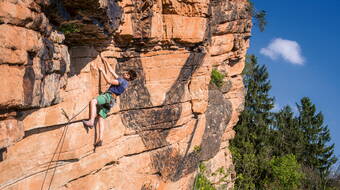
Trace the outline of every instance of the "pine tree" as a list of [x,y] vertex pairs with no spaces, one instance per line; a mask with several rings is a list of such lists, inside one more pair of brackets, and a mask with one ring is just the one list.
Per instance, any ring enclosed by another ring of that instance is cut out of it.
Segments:
[[[312,181],[308,180],[307,179],[306,186],[311,189],[326,189],[326,179],[329,173],[331,166],[335,163],[337,159],[334,155],[334,144],[329,146],[327,145],[331,139],[330,138],[330,132],[327,125],[324,125],[324,115],[320,112],[316,114],[316,107],[307,96],[301,99],[300,104],[297,104],[298,109],[299,113],[298,120],[298,124],[300,129],[303,133],[303,147],[301,156],[297,159],[307,168],[316,173],[312,175],[316,175],[319,176],[321,184],[316,184]],[[311,184],[315,186],[310,187]]]
[[283,156],[288,154],[292,154],[297,157],[301,157],[301,153],[303,146],[303,132],[299,129],[298,124],[298,119],[295,117],[291,107],[287,105],[287,106],[283,107],[279,112],[275,113],[273,118],[272,135],[272,141],[274,145],[273,152],[274,156]]
[[[271,113],[275,99],[269,96],[269,91],[271,87],[266,67],[258,65],[256,57],[252,55],[248,57],[244,74],[244,82],[247,92],[245,99],[245,108],[239,117],[239,121],[234,128],[237,134],[235,138],[231,143],[231,149],[237,174],[235,189],[276,189],[295,189],[300,186],[302,176],[304,179],[302,184],[304,189],[313,190],[326,189],[337,181],[327,181],[330,168],[337,160],[333,155],[334,145],[328,145],[330,140],[330,132],[328,128],[324,123],[324,118],[322,112],[316,113],[315,105],[311,102],[309,98],[302,98],[298,107],[298,116],[294,116],[291,107],[287,106],[282,109],[277,113]],[[301,174],[301,168],[304,173],[304,175]]]
[[268,142],[269,130],[271,119],[271,113],[270,111],[273,107],[274,103],[274,99],[268,95],[271,88],[270,82],[268,78],[269,75],[265,66],[258,65],[256,57],[252,55],[248,57],[244,74],[244,82],[247,93],[245,100],[245,108],[241,115],[238,123],[234,128],[237,134],[235,138],[231,143],[231,147],[238,177],[235,185],[235,189],[263,189],[264,185],[265,185],[268,172],[266,172],[269,164],[270,142]]

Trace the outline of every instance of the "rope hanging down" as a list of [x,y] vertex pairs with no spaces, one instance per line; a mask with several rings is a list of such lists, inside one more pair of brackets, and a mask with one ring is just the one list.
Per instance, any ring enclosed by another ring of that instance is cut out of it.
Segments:
[[59,160],[64,142],[66,134],[67,134],[69,123],[70,125],[71,121],[81,114],[88,106],[87,104],[84,108],[71,118],[70,119],[64,109],[62,109],[62,113],[66,118],[68,120],[66,124],[65,122],[65,127],[60,138],[56,148],[50,161],[49,162],[44,178],[41,188],[41,190],[43,190],[44,185],[46,180],[47,175],[49,170],[52,169],[51,165],[59,147],[60,144],[60,149],[56,161],[55,159],[56,165],[55,163],[54,169],[52,174],[51,179],[48,186],[48,190],[51,188],[52,183],[56,170],[58,162],[57,161]]
[[[81,121],[72,122],[73,118],[74,119],[82,113],[89,105],[87,105],[71,118],[70,119],[66,112],[62,107],[62,114],[63,114],[67,120],[68,121],[64,124],[65,126],[65,127],[60,138],[52,157],[50,161],[49,162],[44,178],[43,182],[42,183],[41,190],[43,190],[43,189],[47,176],[49,170],[53,168],[51,166],[60,145],[60,149],[56,161],[55,159],[56,164],[55,164],[54,168],[49,185],[48,186],[48,190],[50,189],[53,181],[58,163],[58,161],[60,157],[62,149],[64,143],[65,137],[67,133],[69,124],[72,123],[76,123]],[[99,94],[101,94],[101,76],[99,73]]]

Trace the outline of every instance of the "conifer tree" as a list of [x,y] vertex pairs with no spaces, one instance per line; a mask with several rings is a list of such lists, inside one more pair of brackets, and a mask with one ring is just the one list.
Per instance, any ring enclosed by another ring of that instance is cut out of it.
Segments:
[[271,112],[275,99],[269,96],[269,91],[271,87],[266,67],[258,65],[256,56],[252,55],[247,58],[246,67],[244,71],[244,82],[247,93],[245,100],[245,108],[239,117],[239,121],[234,128],[237,134],[235,138],[231,143],[231,149],[237,175],[235,189],[274,189],[294,189],[299,188],[302,180],[302,189],[315,190],[330,188],[331,184],[336,184],[336,180],[328,181],[330,168],[337,160],[334,156],[334,144],[329,146],[330,136],[330,132],[328,128],[324,123],[323,113],[316,113],[316,108],[309,98],[302,98],[299,104],[297,104],[298,110],[297,117],[288,105],[275,114]]
[[268,95],[271,87],[266,66],[262,65],[263,66],[258,65],[256,57],[252,55],[247,58],[246,68],[244,72],[244,82],[247,93],[245,100],[245,109],[241,114],[239,122],[234,128],[237,134],[235,138],[231,143],[231,149],[233,153],[234,160],[236,167],[236,171],[238,175],[235,186],[235,189],[263,189],[267,176],[266,168],[268,169],[270,148],[268,140],[269,140],[269,127],[271,120],[271,113],[270,111],[273,107],[274,103],[274,99]]
[[288,154],[292,154],[297,157],[301,157],[301,153],[303,146],[303,132],[299,129],[298,124],[298,119],[295,117],[291,107],[287,105],[287,106],[283,107],[279,112],[275,113],[273,119],[272,133],[273,151],[274,156],[283,156]]
[[[299,113],[298,120],[298,124],[300,129],[303,133],[303,147],[301,155],[298,159],[304,166],[308,168],[320,177],[320,184],[316,184],[315,186],[308,188],[315,189],[326,189],[326,180],[330,170],[330,167],[335,163],[337,159],[334,155],[334,144],[330,145],[326,145],[330,142],[330,132],[327,125],[324,125],[324,115],[320,112],[316,113],[316,107],[307,96],[301,99],[300,104],[297,104],[298,109]],[[307,179],[306,185],[314,183]]]

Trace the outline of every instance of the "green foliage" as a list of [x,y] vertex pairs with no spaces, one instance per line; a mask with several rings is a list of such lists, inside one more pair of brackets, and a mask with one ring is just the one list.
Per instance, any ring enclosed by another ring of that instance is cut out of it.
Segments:
[[275,186],[277,190],[291,190],[298,189],[304,176],[300,169],[302,169],[301,168],[294,155],[290,154],[280,157],[275,157],[271,159],[269,163],[271,171],[273,183],[271,187]]
[[[226,189],[226,186],[229,182],[230,184],[229,178],[231,174],[231,168],[230,168],[227,170],[226,170],[222,167],[219,168],[215,171],[211,173],[210,174],[211,171],[208,172],[206,166],[202,163],[200,163],[199,166],[198,173],[195,179],[194,183],[193,190],[215,190],[217,189],[213,186],[215,185],[219,186],[218,189],[223,188],[221,189]],[[208,177],[212,177],[213,176],[215,180],[216,180],[214,184],[210,181],[209,181]]]
[[205,175],[206,171],[206,166],[202,163],[200,163],[199,166],[199,171],[195,179],[194,183],[193,190],[216,190],[212,184],[209,180]]
[[335,186],[336,180],[334,180],[330,183],[329,175],[331,166],[337,161],[334,155],[334,144],[329,145],[330,139],[330,133],[328,127],[324,123],[323,113],[316,111],[316,107],[309,98],[303,97],[298,105],[298,113],[294,114],[290,106],[286,106],[276,113],[272,112],[274,102],[274,98],[269,96],[270,86],[269,75],[265,66],[258,65],[256,57],[252,55],[247,57],[246,65],[243,74],[244,82],[247,93],[245,99],[245,107],[239,118],[237,125],[234,128],[237,134],[230,147],[234,160],[237,176],[235,184],[235,189],[277,189],[281,190],[296,189],[313,189],[317,190],[321,189],[325,190]]
[[64,24],[59,27],[59,30],[66,35],[73,33],[77,33],[80,32],[80,26],[74,23],[66,23],[68,24]]
[[[307,96],[301,99],[300,104],[297,104],[298,109],[299,113],[298,120],[298,126],[303,134],[302,140],[303,151],[299,159],[303,164],[304,166],[309,168],[320,176],[321,183],[319,186],[320,189],[326,189],[326,179],[330,172],[330,168],[337,160],[334,154],[334,144],[329,146],[327,145],[331,139],[329,130],[327,126],[323,124],[324,120],[324,115],[320,112],[316,114],[316,107]],[[310,184],[307,179],[306,185]]]
[[197,153],[201,152],[201,147],[196,145],[195,147],[194,145],[194,150],[193,151]]
[[261,32],[263,32],[265,29],[266,23],[267,25],[266,16],[267,15],[266,11],[262,10],[259,11],[255,9],[254,3],[248,0],[249,4],[249,11],[252,17],[255,19],[256,23],[258,26]]
[[216,69],[213,69],[211,75],[211,83],[215,84],[216,86],[220,88],[223,84],[223,80],[225,76]]
[[287,154],[291,154],[296,155],[299,159],[303,150],[302,142],[303,140],[302,135],[303,137],[303,132],[299,129],[298,124],[298,119],[294,115],[290,106],[285,106],[278,112],[273,114],[273,121],[271,138],[274,146],[273,153],[276,156],[282,156]]
[[266,11],[262,10],[254,13],[254,17],[256,20],[258,24],[260,30],[262,33],[265,29],[266,23],[267,25],[266,17],[267,13],[266,15]]
[[214,172],[210,175],[218,178],[218,180],[217,184],[220,184],[222,181],[225,185],[226,184],[230,182],[228,178],[229,178],[231,174],[231,170],[233,169],[229,168],[227,171],[223,168],[225,167],[221,167],[219,168]]
[[193,190],[216,190],[211,183],[203,174],[199,173],[196,177],[195,179],[194,186]]
[[327,186],[332,187],[331,190],[340,190],[340,166],[339,164],[337,168],[334,168],[334,170],[330,176],[327,183]]
[[236,131],[237,135],[231,143],[231,149],[236,167],[237,179],[236,177],[235,189],[263,189],[269,174],[268,169],[268,162],[270,159],[271,142],[269,140],[269,127],[271,124],[271,115],[270,111],[274,105],[274,99],[268,95],[271,87],[268,77],[269,77],[266,67],[258,65],[256,57],[252,55],[247,57],[246,64],[246,68],[244,74],[244,82],[247,92],[244,111],[242,112],[238,122],[234,129]]
[[303,97],[297,106],[299,111],[298,116],[294,116],[289,106],[285,107],[277,113],[276,112],[273,119],[274,121],[272,136],[272,140],[274,145],[273,154],[277,156],[281,156],[287,154],[294,154],[299,162],[302,166],[302,169],[306,175],[302,183],[304,189],[326,189],[327,183],[327,179],[329,174],[330,168],[336,161],[333,153],[334,145],[327,145],[330,140],[330,133],[328,127],[323,124],[323,116],[322,112],[316,113],[316,108],[309,98]]
[[200,163],[199,166],[199,172],[202,173],[206,172],[206,166],[202,163]]

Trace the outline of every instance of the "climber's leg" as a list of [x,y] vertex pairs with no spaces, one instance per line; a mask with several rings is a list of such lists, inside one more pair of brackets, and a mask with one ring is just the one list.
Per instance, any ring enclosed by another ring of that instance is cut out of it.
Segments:
[[99,128],[99,132],[98,139],[95,144],[96,146],[100,146],[102,145],[103,137],[105,126],[105,119],[99,116],[98,119]]
[[84,121],[83,123],[88,126],[91,127],[93,126],[95,119],[95,118],[97,114],[97,103],[98,103],[97,99],[92,99],[90,103],[90,119],[88,121]]
[[94,145],[95,145],[97,141],[98,143],[99,135],[99,123],[98,122],[99,116],[96,117],[95,128],[95,132]]

